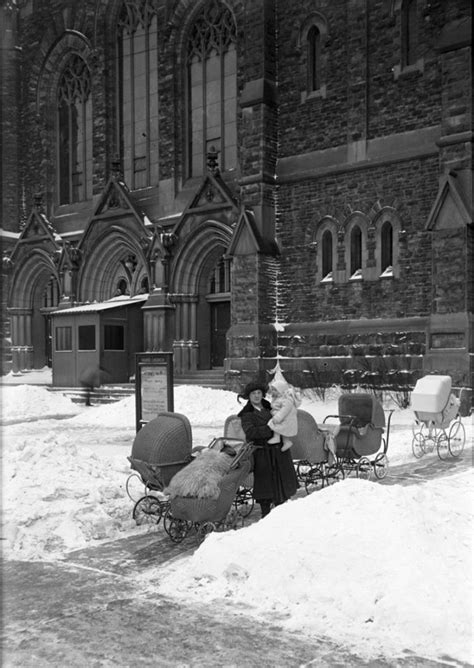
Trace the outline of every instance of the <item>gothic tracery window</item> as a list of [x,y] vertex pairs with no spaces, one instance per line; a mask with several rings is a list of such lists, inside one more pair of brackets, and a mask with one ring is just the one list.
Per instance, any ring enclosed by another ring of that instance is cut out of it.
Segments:
[[118,61],[118,123],[119,133],[118,142],[123,162],[124,179],[132,190],[156,184],[158,180],[158,33],[157,16],[152,0],[124,0],[118,21],[117,57]]
[[237,163],[236,90],[237,61],[236,56],[236,31],[233,18],[229,10],[218,0],[214,0],[204,6],[193,25],[188,38],[186,55],[187,69],[187,176],[198,176],[204,174],[206,153],[213,147],[219,152],[219,167],[224,170],[233,169]]
[[92,108],[90,72],[84,60],[75,53],[68,61],[59,81],[57,102],[58,116],[58,188],[60,204],[67,204],[88,199],[92,193]]

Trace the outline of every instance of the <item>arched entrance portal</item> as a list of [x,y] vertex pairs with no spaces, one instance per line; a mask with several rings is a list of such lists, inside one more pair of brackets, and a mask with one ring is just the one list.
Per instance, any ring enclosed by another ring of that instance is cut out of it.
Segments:
[[175,339],[173,345],[176,374],[223,366],[226,355],[226,334],[230,326],[230,264],[225,255],[231,239],[231,229],[225,224],[214,221],[208,221],[201,225],[192,238],[188,239],[185,247],[179,252],[173,267],[170,284],[170,301],[176,306],[175,323]]
[[59,277],[50,255],[40,250],[34,250],[28,257],[24,257],[21,265],[12,277],[12,296],[8,310],[11,326],[12,352],[12,371],[17,372],[51,366],[51,346],[50,313],[56,309],[59,302]]

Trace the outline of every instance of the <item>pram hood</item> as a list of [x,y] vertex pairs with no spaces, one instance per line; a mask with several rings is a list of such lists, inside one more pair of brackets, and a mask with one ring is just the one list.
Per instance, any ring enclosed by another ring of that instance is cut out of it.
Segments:
[[169,412],[163,412],[158,414],[156,418],[147,423],[136,435],[132,448],[131,458],[143,461],[156,466],[167,466],[177,463],[185,463],[191,460],[192,442],[192,431],[188,418],[182,414]]
[[341,424],[350,424],[351,420],[343,416],[353,416],[356,420],[352,422],[353,426],[360,428],[370,424],[377,428],[385,428],[385,415],[381,403],[372,395],[365,393],[349,393],[343,394],[339,397],[338,408]]
[[450,376],[442,375],[428,375],[419,379],[416,383],[411,395],[411,405],[414,412],[419,412],[436,414],[442,412],[448,402],[451,392],[452,380]]

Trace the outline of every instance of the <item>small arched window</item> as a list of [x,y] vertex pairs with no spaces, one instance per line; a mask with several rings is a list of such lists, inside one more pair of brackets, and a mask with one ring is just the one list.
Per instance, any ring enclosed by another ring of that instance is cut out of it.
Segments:
[[210,0],[199,14],[189,34],[187,45],[187,125],[186,129],[187,143],[187,175],[190,177],[203,175],[206,167],[206,155],[211,150],[217,150],[221,170],[235,169],[237,162],[237,76],[236,30],[233,18],[228,8],[218,0]]
[[333,266],[333,238],[332,234],[330,230],[326,230],[323,234],[322,239],[322,272],[323,280],[328,280],[332,278]]
[[84,60],[75,53],[68,61],[59,79],[57,104],[58,114],[58,188],[60,204],[67,204],[87,200],[92,194],[92,108],[90,72]]
[[350,268],[351,278],[357,278],[362,277],[362,234],[359,226],[355,225],[351,231],[350,242]]
[[308,92],[313,92],[319,90],[321,86],[321,35],[317,26],[312,26],[308,32],[307,39],[307,59],[308,75],[307,88]]
[[382,273],[385,272],[393,267],[393,230],[392,225],[389,221],[385,221],[382,226],[381,233],[381,267]]
[[410,66],[416,63],[417,57],[417,0],[403,0],[401,11],[401,31],[402,53],[402,67]]
[[117,140],[122,158],[125,181],[132,190],[157,184],[158,178],[158,29],[156,12],[152,0],[124,0],[118,21],[117,50],[117,69],[118,79],[117,86],[118,136]]

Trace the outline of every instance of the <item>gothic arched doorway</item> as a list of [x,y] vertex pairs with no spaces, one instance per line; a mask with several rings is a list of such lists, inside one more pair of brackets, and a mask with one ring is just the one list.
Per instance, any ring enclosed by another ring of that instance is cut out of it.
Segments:
[[214,221],[206,221],[187,242],[178,255],[174,264],[170,284],[170,299],[176,307],[175,322],[175,338],[173,346],[176,374],[222,366],[226,355],[226,333],[230,326],[230,266],[225,256],[231,237],[231,231],[225,224]]

